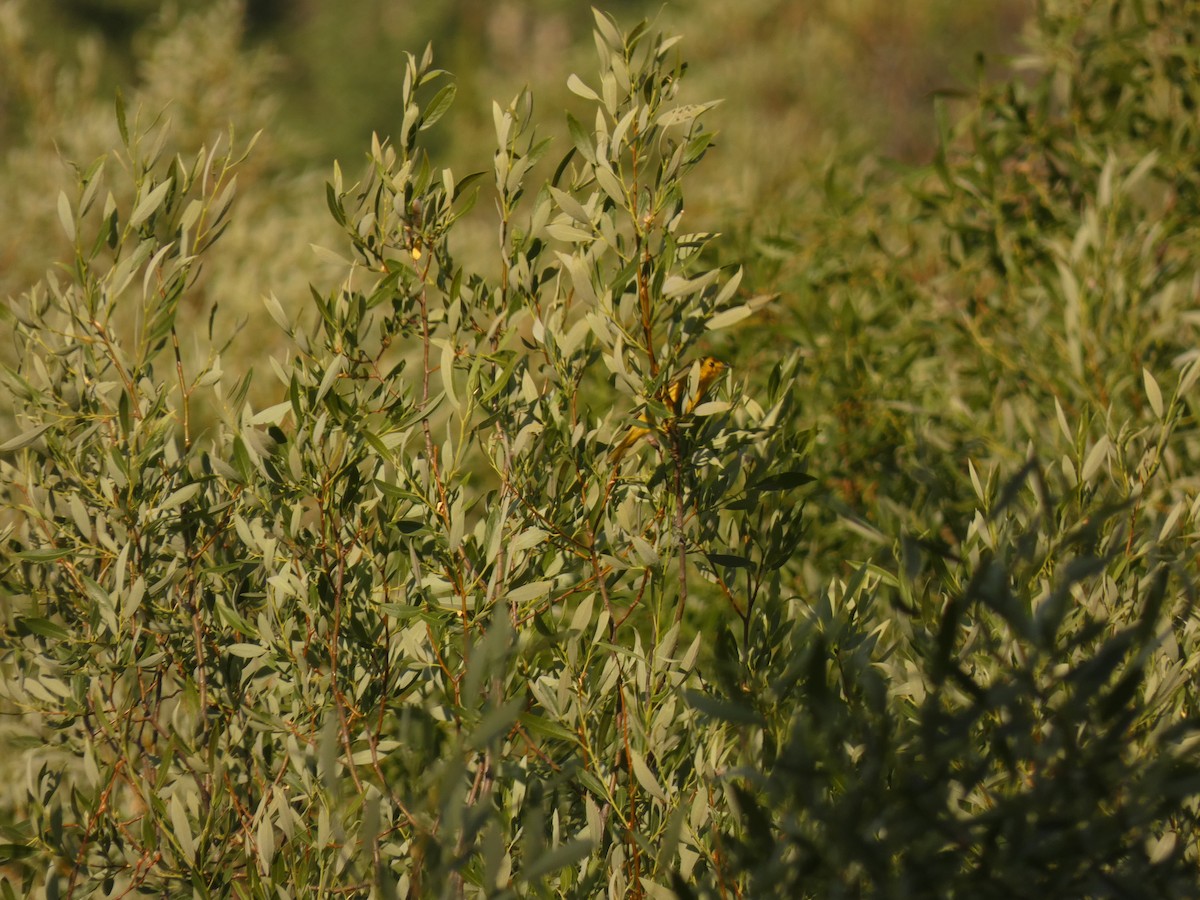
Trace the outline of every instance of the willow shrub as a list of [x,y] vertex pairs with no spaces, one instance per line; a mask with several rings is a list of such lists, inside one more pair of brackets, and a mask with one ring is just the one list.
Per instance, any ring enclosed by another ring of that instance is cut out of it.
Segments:
[[[247,896],[375,889],[381,896],[512,890],[589,895],[649,891],[678,871],[693,879],[736,880],[713,838],[728,811],[719,782],[738,741],[683,700],[682,686],[699,688],[696,608],[721,604],[748,629],[758,597],[741,592],[747,578],[765,597],[785,589],[775,576],[799,540],[800,505],[778,502],[804,482],[788,423],[796,358],[781,359],[769,392],[749,398],[729,376],[690,415],[678,417],[663,399],[675,375],[692,384],[713,332],[734,325],[763,303],[738,296],[739,271],[704,268],[699,258],[712,235],[685,231],[682,183],[712,143],[700,119],[713,106],[676,103],[682,69],[667,40],[640,27],[625,35],[598,13],[599,77],[569,81],[587,113],[567,120],[570,141],[548,183],[528,184],[551,142],[537,136],[528,93],[495,108],[495,169],[461,178],[432,166],[419,141],[449,107],[455,90],[426,55],[407,60],[401,132],[372,146],[368,171],[353,185],[335,170],[327,200],[354,256],[339,288],[312,292],[312,326],[271,296],[267,308],[296,348],[289,362],[263,361],[283,385],[278,405],[253,410],[246,401],[248,380],[225,376],[216,346],[198,371],[185,370],[179,344],[207,339],[176,327],[210,245],[227,223],[240,151],[211,147],[190,158],[160,156],[162,132],[119,117],[125,148],[80,172],[78,192],[57,202],[75,258],[13,304],[8,317],[23,362],[3,375],[24,430],[4,443],[4,695],[29,757],[22,798],[9,800],[8,854],[20,888],[62,896],[145,891],[160,895]],[[484,181],[496,207],[498,243],[472,269],[455,257],[451,235]],[[654,426],[618,468],[606,451],[641,414]],[[109,187],[116,162],[133,176],[130,191]]]
[[[308,314],[272,295],[266,308],[295,349],[288,361],[264,361],[281,386],[277,404],[251,408],[247,379],[226,375],[211,338],[179,328],[209,246],[227,222],[240,149],[162,159],[160,133],[120,119],[124,150],[81,171],[78,193],[57,203],[75,258],[7,309],[22,363],[3,375],[23,431],[3,442],[3,741],[25,755],[24,782],[1,791],[7,893],[279,896],[325,893],[426,896],[1107,896],[1184,893],[1196,879],[1193,560],[1195,498],[1188,486],[1196,363],[1143,354],[1131,381],[1081,311],[1082,291],[1067,303],[1065,353],[1047,309],[1085,266],[1116,258],[1046,232],[1048,269],[1026,254],[1030,284],[979,234],[1008,235],[1004,204],[978,198],[1011,168],[987,140],[1050,118],[989,119],[990,95],[981,100],[980,152],[953,155],[895,211],[870,194],[847,199],[848,215],[791,249],[802,272],[764,327],[764,299],[742,295],[739,270],[710,268],[712,235],[684,232],[683,182],[713,142],[701,123],[711,104],[680,104],[673,41],[597,16],[598,77],[568,80],[584,111],[567,117],[565,145],[539,137],[528,93],[494,109],[497,147],[491,172],[461,177],[432,166],[419,140],[449,108],[454,90],[426,56],[408,59],[401,133],[372,145],[367,173],[352,185],[335,169],[327,199],[352,258],[337,289],[313,290]],[[734,367],[687,416],[668,403],[672,377],[694,388],[701,358],[719,350]],[[477,191],[496,209],[492,248],[454,240]],[[1077,390],[1080,370],[1111,376],[1126,404],[1108,409]],[[1110,202],[1150,170],[1134,159],[1109,165]],[[978,360],[1012,361],[1024,325],[1040,354],[1028,365],[985,369]],[[617,467],[608,451],[641,416],[652,427]],[[189,371],[185,343],[207,348],[208,365]],[[1134,205],[1104,235],[1150,218]],[[1019,391],[1014,370],[1053,390]]]
[[848,591],[814,602],[808,618],[780,617],[779,638],[763,644],[755,696],[788,697],[788,703],[762,704],[764,749],[742,783],[740,854],[757,890],[818,896],[1175,896],[1197,892],[1196,672],[1200,635],[1195,609],[1200,438],[1197,428],[1196,232],[1198,84],[1193,46],[1200,26],[1200,3],[1069,2],[1040,4],[1019,73],[958,98],[933,165],[896,178],[872,162],[833,161],[814,184],[823,202],[808,226],[761,242],[790,301],[772,327],[808,349],[804,415],[821,430],[807,464],[827,488],[810,510],[806,581],[815,596],[832,573],[854,573],[850,560],[869,561],[861,576],[843,574]]

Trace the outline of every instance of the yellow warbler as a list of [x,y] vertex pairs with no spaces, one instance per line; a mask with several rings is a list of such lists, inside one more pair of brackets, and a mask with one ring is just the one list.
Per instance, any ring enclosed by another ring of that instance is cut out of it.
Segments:
[[[728,367],[722,362],[712,357],[704,357],[695,364],[699,369],[693,390],[691,375],[692,367],[688,368],[672,382],[666,390],[664,398],[676,417],[690,414],[704,397],[714,382]],[[611,463],[618,463],[630,447],[639,439],[650,432],[650,428],[635,425],[631,427],[623,439],[610,452]],[[647,414],[643,413],[638,419],[642,422],[648,422]]]

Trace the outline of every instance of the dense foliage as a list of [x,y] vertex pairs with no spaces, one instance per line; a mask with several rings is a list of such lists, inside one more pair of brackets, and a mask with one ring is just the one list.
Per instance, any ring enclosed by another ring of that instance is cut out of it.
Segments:
[[[218,300],[229,281],[201,270],[239,231],[235,179],[261,151],[234,134],[188,153],[164,123],[117,102],[117,149],[77,168],[77,186],[47,201],[70,248],[63,266],[4,306],[9,434],[0,443],[0,738],[24,763],[0,794],[4,895],[386,896],[1188,896],[1197,889],[1196,618],[1196,268],[1190,252],[1198,191],[1194,48],[1200,3],[1044,3],[1019,78],[987,80],[947,118],[935,164],[897,176],[869,160],[828,162],[783,229],[749,225],[735,242],[748,269],[720,264],[729,242],[690,228],[686,189],[713,146],[714,102],[684,102],[677,40],[596,13],[597,72],[566,80],[578,103],[562,127],[538,118],[529,91],[494,105],[491,169],[466,175],[437,164],[423,143],[456,94],[428,52],[406,58],[398,131],[372,142],[367,170],[349,178],[336,166],[325,191],[341,245],[304,298],[283,280],[263,306],[286,356],[264,358],[252,375],[225,371]],[[699,396],[709,354],[732,365]],[[633,426],[647,431],[622,457],[610,451]],[[490,245],[459,232],[488,218]]]

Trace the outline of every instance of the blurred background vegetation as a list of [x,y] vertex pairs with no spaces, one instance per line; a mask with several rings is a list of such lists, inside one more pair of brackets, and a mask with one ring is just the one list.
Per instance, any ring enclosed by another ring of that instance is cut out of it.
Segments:
[[[789,148],[783,161],[764,154],[757,162],[773,165],[810,154],[831,138],[864,142],[906,161],[926,161],[933,145],[930,94],[971,79],[979,54],[995,57],[1015,50],[1020,29],[1032,11],[1032,0],[992,0],[971,5],[935,0],[904,9],[879,0],[848,3],[759,0],[738,4],[688,0],[667,3],[619,0],[605,7],[621,20],[653,19],[665,29],[686,32],[688,56],[700,71],[703,91],[725,97],[736,116],[725,128],[732,133],[743,120],[768,116],[778,134],[765,146]],[[542,0],[456,0],[431,5],[369,0],[352,5],[251,0],[242,7],[243,49],[249,54],[268,54],[273,62],[261,85],[283,103],[280,127],[300,140],[291,146],[300,162],[359,154],[373,129],[383,134],[396,125],[401,54],[432,42],[443,65],[457,76],[464,101],[459,115],[486,122],[492,96],[506,96],[526,84],[553,103],[567,72],[591,54],[591,16],[588,5]],[[147,49],[180,16],[214,7],[212,0],[182,0],[166,5],[150,0],[65,0],[52,4],[24,4],[30,45],[50,52],[67,66],[78,55],[80,40],[97,43],[100,57],[96,88],[101,94],[154,77],[147,69]],[[467,153],[465,136],[456,132],[446,138],[459,153]]]
[[[590,5],[537,0],[459,0],[428,4],[368,0],[353,4],[235,0],[65,0],[53,3],[0,0],[0,203],[9,212],[0,223],[0,297],[20,293],[70,253],[52,201],[61,190],[73,191],[75,165],[81,168],[119,144],[112,102],[118,89],[144,122],[169,119],[167,151],[189,153],[220,140],[230,126],[238,142],[263,132],[239,177],[237,207],[229,231],[210,256],[201,285],[186,301],[196,324],[213,324],[225,371],[238,376],[286,349],[282,336],[267,318],[260,298],[271,292],[294,314],[310,314],[309,285],[321,288],[337,277],[337,260],[312,249],[339,244],[323,191],[336,159],[351,180],[363,171],[372,131],[384,138],[398,127],[404,54],[432,44],[437,64],[453,73],[459,89],[453,112],[426,138],[435,162],[460,175],[492,167],[492,99],[504,104],[526,85],[534,91],[540,121],[558,124],[555,145],[542,164],[549,168],[569,144],[562,110],[579,109],[579,99],[566,90],[566,74],[595,66]],[[683,35],[680,50],[692,69],[684,85],[684,101],[725,100],[711,120],[719,142],[687,197],[692,227],[725,235],[714,247],[723,262],[748,261],[747,289],[778,290],[775,281],[780,234],[794,236],[823,225],[824,184],[832,168],[930,162],[937,144],[933,99],[961,94],[985,68],[1002,69],[1032,11],[1032,0],[998,0],[969,4],[934,0],[902,9],[886,0],[797,2],[790,0],[643,2],[623,0],[606,7],[624,23],[650,17],[658,29]],[[491,202],[484,201],[454,235],[473,250],[495,246]],[[273,389],[257,378],[250,398],[263,404]],[[471,253],[478,268],[494,262],[491,250]],[[742,367],[770,361],[747,356],[736,361]],[[199,346],[183,350],[193,360],[203,354]]]
[[[67,182],[66,160],[84,164],[113,144],[112,96],[120,88],[147,117],[166,114],[180,147],[212,141],[231,121],[242,137],[265,130],[252,164],[262,183],[241,185],[245,239],[256,233],[271,252],[247,253],[244,287],[251,307],[267,282],[280,294],[280,277],[292,272],[302,296],[304,277],[295,264],[327,224],[322,191],[313,189],[337,158],[350,176],[359,170],[372,132],[385,136],[397,127],[403,54],[433,44],[436,62],[453,73],[460,88],[451,124],[430,135],[437,160],[463,173],[491,166],[491,100],[507,101],[524,85],[531,87],[543,114],[574,105],[563,74],[592,67],[593,54],[589,5],[540,0],[459,0],[430,4],[365,0],[351,5],[253,0],[242,5],[202,0],[65,0],[50,4],[6,1],[0,21],[0,151],[8,224],[0,227],[0,293],[28,284],[61,255],[47,181]],[[812,189],[813,173],[829,158],[877,152],[883,159],[928,163],[936,144],[933,95],[960,90],[975,79],[982,59],[994,63],[1016,49],[1032,0],[998,0],[969,4],[935,0],[902,8],[885,0],[799,2],[787,0],[645,2],[621,0],[605,7],[624,22],[650,17],[659,28],[684,34],[683,52],[693,67],[685,89],[693,99],[725,99],[716,121],[720,142],[706,177],[689,198],[700,225],[736,234],[768,232],[791,219]],[[262,218],[286,220],[288,228],[275,233]]]

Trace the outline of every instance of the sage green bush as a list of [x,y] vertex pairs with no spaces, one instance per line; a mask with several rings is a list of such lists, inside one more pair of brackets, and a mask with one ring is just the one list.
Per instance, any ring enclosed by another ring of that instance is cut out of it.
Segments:
[[758,236],[775,284],[795,298],[773,324],[807,349],[804,413],[821,431],[807,465],[824,479],[822,502],[810,504],[810,547],[802,583],[816,597],[840,565],[850,596],[832,593],[780,628],[779,648],[751,695],[791,698],[759,707],[770,735],[743,784],[741,856],[760,889],[818,896],[1186,896],[1196,892],[1195,622],[1197,479],[1194,217],[1195,93],[1188,42],[1200,20],[1198,5],[1046,4],[1018,76],[999,84],[983,80],[955,122],[948,119],[935,165],[894,178],[871,160],[834,166],[821,173],[822,203],[798,231]]
[[[737,299],[738,274],[695,264],[709,236],[684,231],[682,182],[712,141],[699,122],[709,105],[672,105],[682,71],[665,39],[597,17],[600,80],[570,84],[595,110],[587,125],[568,119],[572,142],[551,183],[528,192],[523,178],[549,144],[536,136],[528,94],[495,108],[499,279],[488,280],[457,263],[448,240],[480,177],[435,169],[417,143],[454,98],[427,52],[406,69],[404,127],[393,144],[375,143],[367,175],[351,186],[336,170],[327,198],[355,256],[340,287],[313,296],[318,327],[303,331],[274,296],[267,308],[296,347],[277,406],[251,409],[245,380],[226,385],[216,355],[197,372],[181,365],[176,315],[208,246],[225,224],[236,153],[199,153],[192,161],[158,155],[161,130],[139,135],[117,111],[137,195],[124,207],[107,192],[103,162],[83,171],[78,195],[60,200],[61,223],[77,246],[70,276],[35,287],[11,309],[22,365],[6,374],[24,432],[3,444],[10,499],[6,694],[38,738],[55,729],[63,743],[30,756],[24,823],[15,827],[27,888],[46,879],[46,890],[222,894],[362,888],[391,893],[524,888],[589,894],[643,889],[682,867],[696,876],[724,867],[705,835],[725,807],[708,799],[733,743],[710,741],[678,690],[692,680],[702,641],[681,634],[692,606],[727,602],[750,622],[752,601],[732,598],[732,573],[748,568],[756,582],[785,563],[795,545],[798,511],[764,505],[797,478],[786,428],[765,426],[786,411],[796,360],[782,360],[772,394],[755,403],[731,379],[681,423],[660,400],[674,371],[688,372],[707,335],[748,315],[762,302]],[[616,469],[605,452],[644,406],[657,434]],[[195,411],[206,405],[221,418],[201,431]],[[726,593],[692,587],[702,570]]]
[[[437,165],[422,143],[451,107],[456,88],[427,53],[406,60],[401,129],[373,142],[363,174],[332,173],[325,200],[342,234],[340,277],[302,296],[269,293],[264,308],[291,348],[245,375],[225,373],[218,325],[183,316],[216,240],[237,217],[233,180],[252,148],[232,136],[194,153],[164,153],[166,127],[116,108],[122,147],[88,166],[54,207],[72,257],[4,309],[17,363],[2,370],[18,431],[2,441],[0,741],[24,757],[20,783],[0,792],[6,895],[306,896],[1188,896],[1196,886],[1195,588],[1194,267],[1189,258],[1192,136],[1183,41],[1200,8],[1145,9],[1114,1],[1044,9],[1024,81],[982,85],[932,167],[894,179],[868,160],[830,167],[792,231],[746,235],[753,271],[723,265],[716,235],[690,231],[684,188],[713,145],[714,103],[683,103],[676,40],[596,14],[597,73],[566,82],[587,112],[550,131],[526,91],[494,107],[491,168],[465,175]],[[697,387],[700,359],[712,353],[732,366],[693,410],[671,396]],[[456,241],[465,221],[491,216],[493,247]],[[649,431],[620,461],[609,452],[635,424]]]

